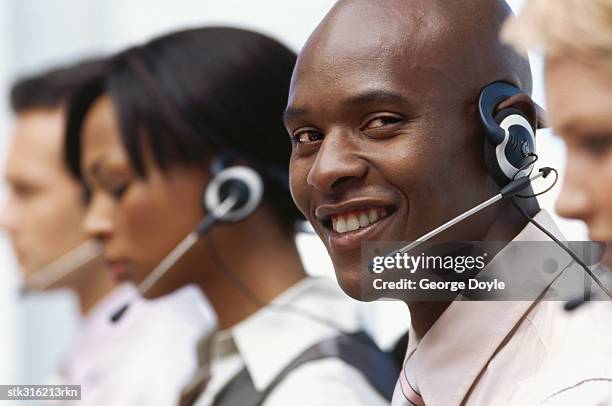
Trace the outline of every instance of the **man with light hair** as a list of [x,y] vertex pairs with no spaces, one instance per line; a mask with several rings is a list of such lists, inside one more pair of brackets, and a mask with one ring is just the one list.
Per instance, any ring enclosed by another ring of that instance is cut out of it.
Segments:
[[[557,211],[563,216],[582,220],[588,225],[590,239],[606,242],[607,252],[602,262],[610,268],[612,264],[612,158],[612,115],[610,109],[612,105],[612,0],[529,0],[518,18],[509,19],[502,33],[504,40],[518,47],[533,47],[545,54],[545,72],[546,94],[550,119],[556,133],[565,141],[567,148],[567,160],[563,187],[556,205]],[[612,405],[612,392],[598,402],[586,403],[572,397],[571,392],[560,392],[550,398],[558,404],[585,404]],[[582,383],[586,387],[595,388],[611,383],[602,380]],[[609,361],[612,356],[608,353],[601,356]]]
[[608,247],[605,262],[609,269],[612,264],[612,171],[612,50],[612,0],[531,0],[526,3],[519,17],[508,20],[502,35],[505,40],[520,47],[531,46],[544,52],[546,92],[550,120],[556,133],[565,141],[567,148],[567,163],[563,187],[556,205],[557,212],[562,216],[584,221],[589,229],[589,237],[593,240],[606,242]]

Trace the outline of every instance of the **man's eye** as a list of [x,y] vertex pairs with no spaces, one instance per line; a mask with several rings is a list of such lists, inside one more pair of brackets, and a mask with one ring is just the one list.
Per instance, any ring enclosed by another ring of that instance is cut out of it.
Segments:
[[13,194],[19,197],[20,198],[28,198],[33,196],[37,191],[39,189],[35,187],[30,185],[24,184],[14,184],[12,187]]
[[366,130],[370,130],[374,129],[381,128],[388,125],[395,124],[401,120],[397,117],[391,116],[379,116],[367,122],[363,129]]
[[603,136],[592,136],[585,139],[582,144],[586,150],[590,153],[596,156],[603,156],[609,151],[612,146],[612,135],[605,135]]
[[293,139],[296,144],[307,144],[317,142],[323,140],[323,135],[321,132],[314,130],[302,130],[293,135]]

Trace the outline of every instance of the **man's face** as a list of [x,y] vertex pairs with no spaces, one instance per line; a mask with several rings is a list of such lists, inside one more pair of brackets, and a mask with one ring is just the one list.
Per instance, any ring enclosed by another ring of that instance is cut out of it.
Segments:
[[15,129],[6,169],[6,179],[10,187],[10,194],[2,213],[2,224],[10,233],[17,256],[26,278],[34,271],[48,264],[75,247],[84,240],[81,224],[84,211],[82,190],[64,167],[62,157],[63,131],[63,111],[59,109],[35,109],[23,112],[17,116]]
[[548,58],[546,65],[546,83],[548,107],[551,120],[557,134],[563,138],[567,147],[567,162],[562,190],[556,204],[556,209],[562,216],[582,220],[588,225],[590,239],[600,241],[612,242],[612,147],[612,82],[608,71],[595,68],[568,58]]
[[[336,21],[314,36],[300,56],[292,82],[286,116],[286,125],[292,139],[293,149],[290,166],[290,185],[295,202],[314,227],[329,252],[340,284],[347,294],[358,299],[362,296],[360,283],[366,271],[360,267],[360,248],[363,241],[408,241],[413,240],[490,196],[491,182],[484,169],[481,140],[476,125],[475,107],[478,89],[466,95],[464,80],[454,66],[465,62],[437,38],[423,38],[423,32],[430,32],[414,23],[412,31],[400,32],[390,16],[354,12],[357,18],[367,17],[365,21]],[[477,223],[459,226],[444,235],[443,239],[478,240],[485,230]]]

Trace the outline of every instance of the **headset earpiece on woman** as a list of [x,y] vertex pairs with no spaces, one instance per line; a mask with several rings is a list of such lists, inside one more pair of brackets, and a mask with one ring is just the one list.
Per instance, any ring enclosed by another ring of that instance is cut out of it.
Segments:
[[[206,210],[206,215],[193,231],[186,236],[151,272],[138,286],[139,295],[142,296],[152,288],[172,267],[200,238],[206,234],[218,223],[235,222],[241,221],[253,213],[258,207],[263,197],[264,187],[262,179],[258,172],[251,167],[239,165],[230,166],[234,161],[221,154],[219,159],[214,158],[211,167],[211,178],[206,187],[203,198],[203,203]],[[128,309],[130,303],[126,303],[110,317],[113,322],[119,321]]]
[[[253,169],[247,166],[232,166],[226,168],[215,174],[209,182],[204,193],[204,205],[209,215],[214,216],[217,220],[225,222],[237,222],[243,220],[255,211],[259,205],[262,199],[264,186],[261,176]],[[218,210],[224,206],[228,206],[227,210]]]

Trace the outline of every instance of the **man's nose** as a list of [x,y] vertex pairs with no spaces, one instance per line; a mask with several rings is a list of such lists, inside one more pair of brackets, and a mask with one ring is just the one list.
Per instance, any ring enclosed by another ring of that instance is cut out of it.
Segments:
[[580,159],[573,158],[571,154],[568,154],[563,184],[555,205],[555,209],[559,215],[567,218],[578,219],[588,222],[593,210],[592,199],[589,194],[587,185],[589,175],[585,173],[584,166]]
[[327,133],[318,151],[316,158],[308,174],[307,181],[308,185],[326,194],[331,194],[337,192],[344,187],[350,185],[354,180],[363,178],[367,172],[367,165],[359,156],[356,143],[351,139],[352,135],[347,131],[338,131]]
[[16,222],[15,219],[14,205],[12,202],[12,198],[9,197],[4,201],[0,205],[0,227],[6,230],[12,234],[14,231]]

